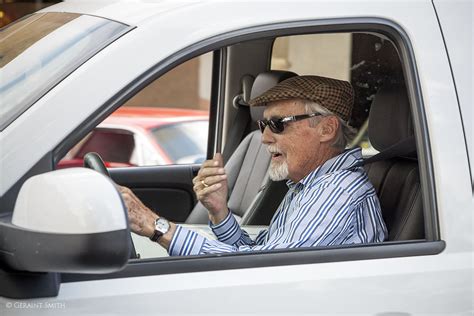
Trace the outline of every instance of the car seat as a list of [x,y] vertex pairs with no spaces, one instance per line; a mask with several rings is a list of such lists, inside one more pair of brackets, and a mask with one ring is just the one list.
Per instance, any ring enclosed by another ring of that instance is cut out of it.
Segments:
[[411,150],[403,150],[407,152],[412,152],[412,154],[394,154],[392,158],[373,162],[365,165],[368,176],[374,186],[380,201],[383,217],[389,233],[388,241],[400,240],[425,239],[423,210],[418,163],[414,138],[414,132],[410,109],[410,105],[405,86],[400,84],[389,84],[381,87],[377,93],[371,106],[369,117],[369,138],[372,146],[380,152],[384,152],[406,140],[413,139]]
[[[228,201],[228,207],[241,225],[267,225],[281,201],[287,189],[284,181],[274,182],[268,179],[268,169],[270,161],[270,155],[261,141],[261,134],[260,130],[254,130],[246,136],[229,159],[225,166],[228,177],[229,196]],[[269,71],[258,75],[252,85],[251,98],[258,96],[280,82],[297,74],[286,71]],[[199,201],[185,221],[190,224],[208,224],[208,212]],[[264,107],[250,107],[251,118],[254,123],[263,117]]]

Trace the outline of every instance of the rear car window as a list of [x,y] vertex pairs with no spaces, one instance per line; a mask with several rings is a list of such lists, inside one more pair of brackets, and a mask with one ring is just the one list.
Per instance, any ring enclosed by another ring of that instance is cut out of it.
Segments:
[[196,121],[192,122],[185,122],[167,125],[157,128],[152,131],[154,137],[163,149],[171,158],[176,163],[200,163],[205,160],[206,152],[206,143],[208,132],[208,125],[207,121]]
[[53,87],[79,66],[131,28],[127,25],[97,17],[78,14],[64,13],[37,13],[10,25],[0,31],[0,130],[4,129],[13,121]]
[[83,146],[80,150],[76,157],[82,159],[89,152],[98,152],[105,161],[124,163],[129,164],[135,145],[134,138],[132,134],[126,131],[118,130],[96,129],[98,130],[94,130]]

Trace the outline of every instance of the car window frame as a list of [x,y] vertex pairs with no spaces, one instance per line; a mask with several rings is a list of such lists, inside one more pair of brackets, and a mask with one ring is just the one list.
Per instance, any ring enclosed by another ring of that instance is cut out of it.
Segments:
[[88,120],[74,131],[67,140],[55,150],[54,159],[61,155],[61,148],[75,141],[73,134],[81,130],[85,130],[111,113],[135,93],[157,78],[181,63],[187,60],[209,51],[214,51],[210,122],[208,144],[208,157],[218,148],[217,144],[222,141],[222,126],[216,126],[216,122],[222,125],[223,119],[224,94],[222,90],[225,86],[225,64],[226,58],[225,47],[244,41],[292,35],[341,32],[372,32],[387,36],[393,43],[399,52],[415,123],[415,132],[419,158],[420,176],[423,200],[425,221],[425,240],[386,242],[380,244],[341,246],[318,248],[290,249],[214,255],[144,259],[137,261],[130,261],[123,271],[105,275],[62,274],[62,282],[67,282],[193,272],[303,264],[375,259],[439,254],[446,246],[444,241],[440,238],[433,165],[425,112],[414,52],[408,36],[401,26],[392,21],[381,18],[343,18],[339,19],[311,20],[294,22],[286,22],[252,27],[219,35],[187,47],[159,63],[112,98]]

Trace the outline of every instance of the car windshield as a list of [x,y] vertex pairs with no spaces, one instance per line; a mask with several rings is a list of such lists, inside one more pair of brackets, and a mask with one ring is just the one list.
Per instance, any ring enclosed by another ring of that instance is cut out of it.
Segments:
[[0,31],[0,132],[40,98],[79,66],[120,36],[129,30],[129,26],[120,23],[97,17],[70,13],[38,13],[14,23]]
[[181,122],[158,127],[151,131],[157,142],[175,163],[199,163],[205,160],[208,131],[208,121],[192,121],[188,122]]

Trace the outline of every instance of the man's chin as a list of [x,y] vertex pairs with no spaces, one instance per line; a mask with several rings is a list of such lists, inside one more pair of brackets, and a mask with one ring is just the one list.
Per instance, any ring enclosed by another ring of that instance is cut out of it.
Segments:
[[269,169],[269,176],[272,181],[281,181],[287,179],[288,179],[288,167],[286,163],[285,162],[279,163],[277,163],[273,161],[271,161]]
[[281,177],[274,175],[270,174],[269,177],[272,181],[276,182],[280,181],[287,180],[287,177]]

